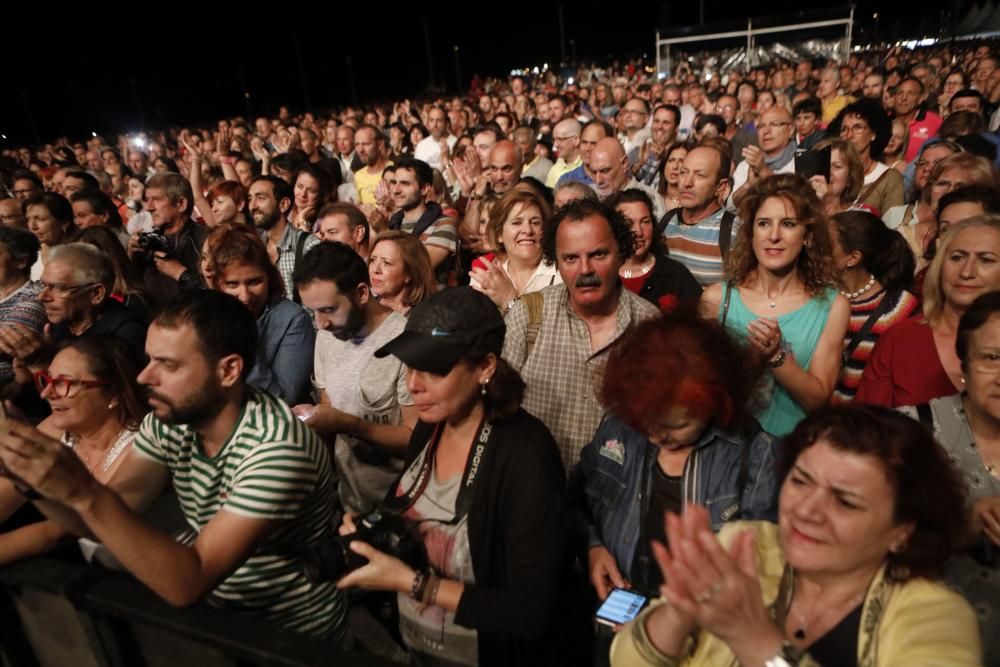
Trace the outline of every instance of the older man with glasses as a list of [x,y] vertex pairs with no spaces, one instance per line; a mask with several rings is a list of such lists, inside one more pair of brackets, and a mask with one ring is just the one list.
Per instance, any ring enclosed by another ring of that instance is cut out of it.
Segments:
[[733,176],[732,194],[727,201],[727,208],[734,213],[741,201],[749,192],[754,183],[773,174],[795,173],[795,143],[793,139],[795,129],[793,119],[789,111],[782,107],[775,106],[768,109],[760,117],[757,124],[759,146],[746,146],[742,151],[742,160],[735,169]]
[[558,155],[558,159],[549,171],[545,183],[547,187],[554,188],[563,175],[578,168],[582,165],[582,158],[580,152],[580,139],[582,128],[580,122],[575,119],[570,118],[563,120],[556,124],[553,130],[553,142],[555,150]]

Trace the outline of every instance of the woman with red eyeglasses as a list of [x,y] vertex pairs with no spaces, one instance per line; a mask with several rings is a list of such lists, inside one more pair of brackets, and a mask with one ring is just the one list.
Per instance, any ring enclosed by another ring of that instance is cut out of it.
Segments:
[[[48,402],[52,412],[37,428],[45,434],[59,439],[76,453],[96,479],[104,484],[110,481],[130,449],[137,428],[148,408],[136,379],[138,371],[125,344],[118,339],[90,336],[74,340],[57,353],[46,371],[34,372],[35,382],[42,398]],[[70,536],[54,522],[45,520],[26,502],[33,491],[4,476],[0,484],[0,565],[50,551],[68,541]],[[80,540],[80,547],[88,558],[96,545],[88,540]]]

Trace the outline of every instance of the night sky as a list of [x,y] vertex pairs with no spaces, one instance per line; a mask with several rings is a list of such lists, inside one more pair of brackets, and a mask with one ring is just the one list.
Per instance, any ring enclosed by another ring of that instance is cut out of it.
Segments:
[[[423,28],[429,31],[435,82],[453,92],[460,72],[465,87],[473,74],[502,74],[515,67],[558,62],[560,55],[558,2],[514,2],[505,3],[353,3],[367,10],[339,8],[342,3],[288,5],[280,14],[261,14],[260,6],[250,10],[245,18],[166,3],[144,3],[141,21],[138,10],[60,16],[57,28],[47,19],[18,18],[16,28],[10,20],[2,42],[5,64],[0,109],[0,132],[7,136],[4,146],[34,140],[27,107],[42,142],[61,135],[80,137],[94,130],[103,133],[180,124],[207,123],[225,115],[253,113],[273,113],[282,102],[299,111],[308,107],[319,110],[353,101],[347,58],[351,57],[357,96],[361,103],[419,94],[430,82]],[[652,58],[655,28],[690,25],[698,23],[698,3],[619,0],[605,3],[563,3],[567,57],[574,48],[578,61],[647,54]],[[925,20],[924,29],[936,29],[941,17],[899,10],[901,0],[869,0],[858,5],[856,31],[874,31],[871,13],[880,11],[880,35],[907,30],[906,21]],[[707,21],[744,20],[748,15],[793,13],[803,6],[800,1],[768,0],[766,12],[747,11],[747,6],[727,0],[704,0]],[[243,98],[244,81],[251,98]],[[169,15],[145,16],[158,10]]]

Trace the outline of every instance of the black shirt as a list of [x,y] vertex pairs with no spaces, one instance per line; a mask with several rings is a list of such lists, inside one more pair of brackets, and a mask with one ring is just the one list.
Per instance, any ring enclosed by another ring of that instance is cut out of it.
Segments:
[[[652,559],[651,541],[655,540],[667,545],[664,520],[667,512],[681,513],[683,505],[683,475],[671,476],[662,471],[658,462],[654,461],[651,466],[651,485],[647,512],[644,518],[644,544],[637,545],[632,570],[639,573],[642,569],[638,559],[644,554]],[[641,585],[645,590],[639,591],[648,596],[657,596],[659,587],[663,583],[662,574],[658,566],[649,567],[649,582],[631,582],[635,585]]]
[[813,643],[808,649],[808,653],[811,658],[824,667],[857,667],[857,646],[863,603],[856,607],[832,629]]

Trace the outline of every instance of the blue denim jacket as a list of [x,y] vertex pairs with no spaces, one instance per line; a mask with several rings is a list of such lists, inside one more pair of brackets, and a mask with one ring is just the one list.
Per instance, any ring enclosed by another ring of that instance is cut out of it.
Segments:
[[[637,546],[642,543],[651,486],[651,467],[656,461],[657,447],[645,437],[612,416],[606,416],[593,439],[583,450],[571,482],[582,523],[587,532],[587,548],[603,544],[614,557],[623,576],[637,586],[648,580],[648,568],[655,566],[647,548],[639,558],[644,572],[632,572]],[[725,522],[738,519],[776,521],[778,484],[775,471],[775,439],[754,423],[750,433],[747,484],[741,493],[737,488],[742,451],[746,438],[710,426],[701,436],[685,463],[682,485],[684,502],[702,505],[709,510],[713,530],[718,531]]]
[[314,360],[315,332],[310,316],[301,306],[285,298],[281,298],[269,303],[257,321],[258,337],[258,347],[256,361],[247,379],[248,383],[273,394],[291,406],[305,402],[311,402],[309,395]]

